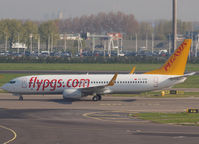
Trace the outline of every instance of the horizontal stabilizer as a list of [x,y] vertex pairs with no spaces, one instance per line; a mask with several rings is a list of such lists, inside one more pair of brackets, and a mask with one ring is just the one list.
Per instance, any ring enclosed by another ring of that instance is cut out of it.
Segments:
[[172,77],[168,79],[173,80],[179,80],[183,78],[185,78],[189,76],[191,76],[197,73],[195,72],[191,72],[193,73],[189,73],[181,76]]

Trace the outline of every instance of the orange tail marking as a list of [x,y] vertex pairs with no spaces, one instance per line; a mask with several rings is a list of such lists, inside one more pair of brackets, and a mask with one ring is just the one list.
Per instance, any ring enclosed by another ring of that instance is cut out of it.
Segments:
[[147,74],[154,74],[171,75],[184,75],[184,73],[186,66],[187,60],[189,53],[189,52],[191,45],[192,40],[190,39],[185,39],[183,43],[178,47],[172,55],[162,67],[158,69],[148,72],[144,73]]

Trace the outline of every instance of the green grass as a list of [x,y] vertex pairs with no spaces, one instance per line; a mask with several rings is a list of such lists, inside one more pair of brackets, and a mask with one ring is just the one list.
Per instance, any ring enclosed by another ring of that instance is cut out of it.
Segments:
[[[58,63],[52,64],[38,64],[32,63],[28,64],[28,63],[23,64],[19,63],[0,63],[0,70],[64,70],[85,71],[131,71],[131,70],[134,65],[132,64],[62,64]],[[149,64],[151,65],[145,64],[136,64],[137,68],[137,70],[142,71],[155,69],[159,67],[161,65],[157,64]]]
[[196,75],[192,76],[188,77],[188,78],[185,82],[174,86],[174,88],[199,88],[199,75]]
[[149,120],[153,122],[162,123],[174,124],[187,125],[192,125],[199,126],[199,113],[187,113],[184,112],[180,113],[143,113],[131,114],[131,116],[136,117],[140,119],[147,120]]
[[[153,70],[158,68],[163,64],[68,64],[52,63],[48,64],[44,63],[43,64],[35,63],[0,63],[0,70],[65,70],[84,71],[131,71],[132,67],[135,66],[136,66],[136,71],[148,71]],[[186,70],[189,71],[199,71],[199,64],[188,64]]]

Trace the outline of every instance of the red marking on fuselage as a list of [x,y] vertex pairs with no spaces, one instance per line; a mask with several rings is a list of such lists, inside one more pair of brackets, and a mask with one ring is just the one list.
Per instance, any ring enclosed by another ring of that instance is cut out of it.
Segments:
[[37,81],[37,90],[38,92],[40,88],[43,81],[44,80],[39,81],[38,79]]
[[183,44],[182,42],[182,44],[175,52],[170,58],[167,63],[166,63],[164,67],[165,71],[168,71],[169,67],[170,69],[171,67],[178,57],[181,56],[182,53],[184,49],[187,44],[185,41]]
[[67,82],[67,87],[70,88],[71,86],[69,84],[71,80],[72,82],[72,79],[69,79]]
[[50,88],[50,91],[54,91],[58,88],[65,88],[65,87],[69,88],[74,87],[72,88],[81,87],[89,87],[90,79],[68,79],[66,82],[66,84],[63,83],[63,79],[51,79],[53,80],[45,79],[40,79],[37,77],[31,77],[29,81],[29,88],[31,88],[31,86],[37,90],[38,92],[41,89],[43,91],[48,88]]
[[35,77],[31,77],[29,83],[29,89],[31,87],[32,83],[32,82]]
[[[82,86],[84,88],[86,85],[87,82],[87,87],[89,87],[90,81],[90,79],[80,79],[79,86],[80,88]],[[81,85],[83,84],[83,86]]]
[[[57,89],[58,88],[62,87],[62,83],[63,79],[59,79],[58,82],[59,85],[57,85]],[[64,87],[65,87],[65,86],[64,85]]]
[[72,82],[72,87],[74,87],[74,88],[78,86],[78,81],[79,83],[78,79],[74,79]]
[[45,88],[48,88],[49,84],[50,81],[47,79],[44,80],[42,91],[43,89],[43,92]]
[[35,84],[37,79],[37,77],[35,77],[33,85],[33,88],[35,88]]
[[57,81],[58,80],[55,79],[51,80],[50,85],[52,89],[49,90],[54,91],[56,89]]

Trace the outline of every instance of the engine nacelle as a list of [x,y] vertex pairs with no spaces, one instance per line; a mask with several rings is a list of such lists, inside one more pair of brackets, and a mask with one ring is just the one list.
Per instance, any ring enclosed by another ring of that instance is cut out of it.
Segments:
[[76,89],[70,88],[72,89],[65,89],[63,92],[63,98],[67,98],[65,99],[69,98],[80,99],[82,97],[82,93],[77,89]]

